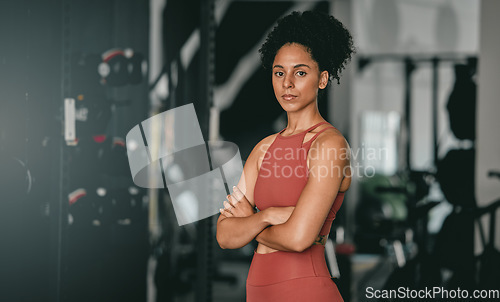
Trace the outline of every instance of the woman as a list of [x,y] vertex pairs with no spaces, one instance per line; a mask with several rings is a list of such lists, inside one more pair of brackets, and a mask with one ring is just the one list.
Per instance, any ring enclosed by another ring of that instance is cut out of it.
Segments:
[[[233,194],[229,195],[217,223],[217,239],[220,247],[234,249],[243,247],[255,238],[259,244],[255,251],[247,280],[247,301],[343,301],[329,273],[324,256],[324,246],[334,218],[342,203],[344,194],[350,184],[349,146],[340,132],[325,121],[318,111],[317,101],[318,95],[327,85],[331,78],[339,79],[339,74],[349,60],[354,49],[351,36],[341,23],[333,17],[316,12],[294,12],[280,20],[260,49],[263,66],[272,71],[272,82],[276,99],[287,113],[288,121],[287,127],[280,132],[267,137],[257,144],[246,161],[242,177]],[[254,206],[261,210],[255,213]]]

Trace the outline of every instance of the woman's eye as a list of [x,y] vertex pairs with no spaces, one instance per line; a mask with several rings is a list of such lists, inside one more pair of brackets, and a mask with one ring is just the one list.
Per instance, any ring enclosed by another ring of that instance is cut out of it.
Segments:
[[298,70],[297,75],[301,76],[305,76],[306,74],[307,73],[303,71],[299,71]]
[[279,71],[278,71],[274,73],[276,74],[275,75],[279,77],[283,76],[283,72]]

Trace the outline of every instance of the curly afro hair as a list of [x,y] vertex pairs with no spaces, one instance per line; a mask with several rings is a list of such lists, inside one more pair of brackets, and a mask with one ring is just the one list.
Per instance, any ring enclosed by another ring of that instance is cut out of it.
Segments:
[[278,20],[277,24],[274,28],[268,35],[265,42],[259,50],[263,67],[267,70],[272,70],[272,65],[275,57],[279,49],[284,45],[290,43],[297,43],[303,45],[308,49],[311,56],[318,64],[320,71],[328,71],[330,76],[329,80],[334,79],[340,84],[340,74],[350,60],[352,55],[355,51],[351,35],[341,22],[336,19],[332,16],[316,11],[311,11],[299,12],[295,11],[290,14]]

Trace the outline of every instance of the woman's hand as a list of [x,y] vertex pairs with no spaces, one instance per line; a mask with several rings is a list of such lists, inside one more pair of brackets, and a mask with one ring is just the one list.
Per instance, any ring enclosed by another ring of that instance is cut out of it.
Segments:
[[227,217],[245,217],[255,214],[254,209],[248,200],[245,196],[237,187],[233,187],[233,193],[227,196],[228,201],[224,201],[224,209],[220,210],[221,214]]
[[295,208],[296,207],[290,206],[288,207],[271,207],[264,210],[265,211],[266,211],[267,222],[271,224],[272,225],[276,225],[285,223],[288,220]]

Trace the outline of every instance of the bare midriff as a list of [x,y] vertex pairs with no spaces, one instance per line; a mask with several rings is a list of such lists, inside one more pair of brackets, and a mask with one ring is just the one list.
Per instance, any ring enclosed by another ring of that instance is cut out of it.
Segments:
[[[261,243],[259,243],[257,247],[256,252],[260,254],[266,254],[276,252],[279,250],[275,249],[274,249],[265,245]],[[313,245],[318,244],[324,245],[328,237],[328,235],[319,235],[316,239]]]
[[257,253],[262,254],[266,254],[278,251],[278,250],[271,248],[261,243],[259,243],[257,248],[256,251]]

